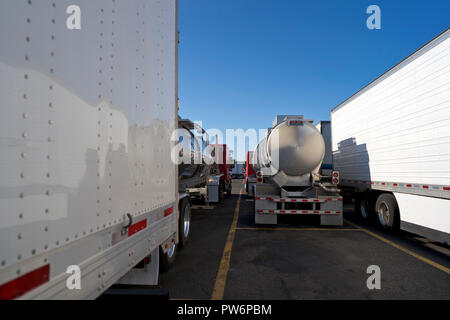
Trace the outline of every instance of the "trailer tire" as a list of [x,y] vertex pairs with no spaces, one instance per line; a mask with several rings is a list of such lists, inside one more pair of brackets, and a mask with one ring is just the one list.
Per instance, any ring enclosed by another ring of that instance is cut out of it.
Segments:
[[177,249],[177,245],[173,243],[173,245],[169,250],[167,253],[164,253],[161,247],[159,248],[160,252],[159,251],[160,262],[159,260],[160,272],[162,273],[166,272],[171,268],[175,261]]
[[356,198],[355,201],[355,207],[356,211],[362,219],[362,220],[366,222],[370,220],[373,216],[373,212],[370,200],[368,195],[363,195],[361,196]]
[[398,205],[395,198],[393,194],[387,193],[383,193],[378,196],[375,206],[375,211],[377,215],[379,224],[383,229],[388,230],[394,230],[398,229],[399,225],[400,218]]
[[180,249],[186,247],[188,240],[189,240],[191,224],[191,207],[189,199],[186,197],[180,201],[179,208],[179,243],[178,245]]

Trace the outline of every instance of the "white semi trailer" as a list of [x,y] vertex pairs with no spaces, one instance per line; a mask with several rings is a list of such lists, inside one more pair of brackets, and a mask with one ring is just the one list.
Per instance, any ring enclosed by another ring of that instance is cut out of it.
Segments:
[[334,172],[328,176],[321,175],[319,171],[325,155],[325,142],[319,130],[312,124],[313,120],[307,120],[300,116],[277,115],[273,123],[273,127],[269,129],[267,135],[258,145],[253,155],[253,165],[256,172],[257,180],[253,188],[255,203],[255,224],[277,224],[277,215],[316,215],[320,217],[322,225],[342,225],[342,200],[336,187],[339,179],[339,172]]
[[177,7],[176,0],[127,0],[105,1],[80,0],[62,1],[29,1],[5,0],[0,3],[0,161],[0,299],[73,299],[96,298],[115,283],[157,285],[160,250],[163,255],[161,262],[166,265],[172,262],[179,238],[177,229],[185,222],[178,209],[184,207],[184,201],[177,192],[177,166],[171,160],[171,151],[176,142],[171,140],[171,134],[177,127]]
[[334,169],[340,172],[340,188],[350,197],[356,199],[356,208],[364,219],[375,217],[384,229],[398,228],[449,244],[450,240],[450,41],[450,29],[447,30],[425,45],[331,111],[333,163]]

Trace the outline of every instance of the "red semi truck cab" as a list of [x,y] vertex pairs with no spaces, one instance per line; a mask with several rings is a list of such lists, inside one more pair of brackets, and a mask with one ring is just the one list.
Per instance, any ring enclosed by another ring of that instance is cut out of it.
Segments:
[[253,196],[253,186],[256,182],[257,176],[256,178],[256,173],[253,166],[252,162],[253,156],[253,151],[248,151],[247,154],[246,164],[245,175],[245,185],[246,191],[249,196]]
[[231,174],[227,163],[228,155],[227,148],[226,144],[216,144],[214,150],[214,155],[216,158],[215,162],[218,170],[221,175],[220,179],[219,196],[221,197],[225,191],[230,196],[232,188],[232,183]]

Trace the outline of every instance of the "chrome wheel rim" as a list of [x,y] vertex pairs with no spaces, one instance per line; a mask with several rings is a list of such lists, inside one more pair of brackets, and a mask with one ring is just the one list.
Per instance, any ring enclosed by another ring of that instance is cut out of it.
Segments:
[[379,219],[381,223],[383,226],[387,226],[387,222],[389,221],[390,215],[389,209],[385,202],[381,202],[379,207],[378,212]]
[[367,218],[368,216],[368,212],[364,201],[361,201],[360,206],[360,211],[361,215],[363,218]]
[[184,214],[184,226],[183,230],[185,238],[187,238],[189,234],[190,228],[190,224],[191,214],[189,206],[187,207],[186,208]]
[[170,258],[174,255],[175,251],[175,249],[176,245],[174,244],[172,244],[168,250],[167,252],[167,256]]

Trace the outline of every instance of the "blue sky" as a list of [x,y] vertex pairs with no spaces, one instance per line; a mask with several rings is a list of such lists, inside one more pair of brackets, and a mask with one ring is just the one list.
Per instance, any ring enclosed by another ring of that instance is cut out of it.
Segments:
[[[384,72],[450,26],[450,0],[408,1],[402,0],[376,1],[354,0],[315,1],[293,0],[179,0],[179,26],[181,37],[179,52],[179,81],[180,115],[191,120],[202,120],[205,128],[217,128],[223,130],[227,128],[268,128],[276,114],[303,114],[307,119],[328,120],[330,110]],[[369,30],[366,26],[366,8],[373,3],[381,8],[381,30]]]

